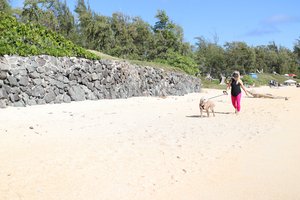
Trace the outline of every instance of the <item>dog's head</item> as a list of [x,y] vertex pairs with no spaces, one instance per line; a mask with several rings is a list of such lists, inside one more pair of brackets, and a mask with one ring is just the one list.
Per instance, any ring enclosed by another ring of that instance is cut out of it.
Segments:
[[202,107],[204,107],[205,103],[209,100],[205,97],[202,97],[200,100],[199,106],[200,105]]

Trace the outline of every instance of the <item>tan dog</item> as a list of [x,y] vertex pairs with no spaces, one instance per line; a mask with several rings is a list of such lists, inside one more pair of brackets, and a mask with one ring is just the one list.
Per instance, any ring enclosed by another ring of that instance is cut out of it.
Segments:
[[200,101],[199,105],[200,113],[200,117],[204,116],[202,114],[204,109],[207,113],[207,117],[211,116],[210,115],[209,112],[210,109],[212,113],[213,113],[214,118],[215,116],[215,114],[214,109],[215,105],[213,101],[205,99],[206,98],[201,98]]

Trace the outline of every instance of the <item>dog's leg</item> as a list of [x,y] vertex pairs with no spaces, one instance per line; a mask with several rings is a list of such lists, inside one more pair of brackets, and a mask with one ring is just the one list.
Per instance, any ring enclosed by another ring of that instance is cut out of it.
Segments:
[[215,115],[214,108],[211,109],[212,112],[214,117],[215,117]]
[[207,115],[209,118],[210,113],[209,115],[209,107],[207,110]]
[[200,112],[200,117],[202,117],[202,111],[203,113],[201,106],[199,106]]

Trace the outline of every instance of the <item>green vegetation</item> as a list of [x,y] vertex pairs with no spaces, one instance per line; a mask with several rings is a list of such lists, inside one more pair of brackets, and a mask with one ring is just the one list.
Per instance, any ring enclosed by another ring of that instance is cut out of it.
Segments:
[[[228,76],[236,69],[244,75],[250,72],[262,71],[267,74],[275,72],[279,74],[292,73],[297,74],[300,78],[300,38],[295,40],[295,44],[293,50],[278,45],[274,42],[264,45],[252,47],[241,41],[229,42],[219,46],[217,36],[211,41],[202,37],[196,37],[199,41],[194,45],[184,41],[184,32],[183,28],[171,20],[165,11],[159,9],[155,15],[156,22],[152,25],[148,23],[139,17],[132,17],[120,12],[113,13],[110,17],[94,12],[86,0],[77,0],[75,5],[76,21],[73,13],[64,0],[24,0],[23,8],[18,10],[11,7],[8,0],[0,0],[0,10],[7,15],[1,14],[0,31],[0,55],[6,54],[32,55],[41,54],[76,56],[91,58],[97,58],[94,54],[83,49],[90,49],[101,53],[96,54],[109,59],[126,59],[136,63],[144,63],[165,66],[168,70],[171,66],[192,75],[203,75],[209,74],[217,80],[221,75]],[[253,83],[251,79],[246,77],[246,82]]]
[[[273,80],[281,84],[283,84],[283,82],[291,78],[287,77],[284,77],[286,76],[276,74],[262,73],[263,74],[258,74],[257,73],[258,77],[257,79],[252,78],[250,75],[244,75],[242,78],[244,85],[249,86],[253,86],[257,87],[262,86],[269,85],[269,81],[272,80]],[[207,80],[204,78],[200,78],[202,79],[202,83],[204,88],[223,89],[227,88],[226,87],[226,85],[219,85],[220,81],[216,79],[211,80]],[[293,79],[295,80],[300,83],[300,79]]]
[[12,17],[7,14],[0,12],[0,55],[18,55],[23,56],[44,54],[56,56],[74,56],[87,58],[92,59],[98,58],[97,56],[76,45],[59,34],[58,34],[39,25],[27,24],[21,23],[16,20],[16,18]]

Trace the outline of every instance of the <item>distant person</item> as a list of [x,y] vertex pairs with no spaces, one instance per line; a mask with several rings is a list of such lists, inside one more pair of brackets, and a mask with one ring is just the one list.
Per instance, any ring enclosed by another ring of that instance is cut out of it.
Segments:
[[254,90],[250,90],[252,91],[248,91],[248,95],[249,94],[254,98],[263,98],[278,99],[283,99],[287,100],[289,99],[288,97],[276,96],[275,96],[271,94],[267,94],[259,93]]
[[240,78],[240,74],[238,71],[234,71],[232,75],[232,77],[228,83],[227,88],[228,91],[231,87],[231,96],[232,104],[235,109],[235,113],[237,114],[240,112],[241,106],[241,98],[242,94],[241,89],[242,88],[248,97],[248,93],[244,86],[242,81]]

